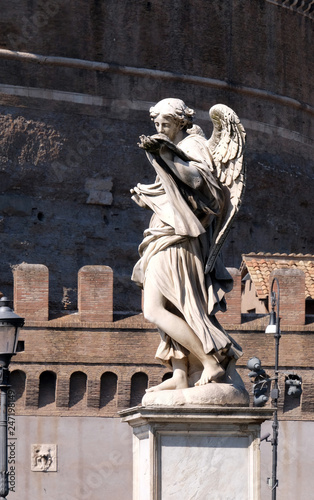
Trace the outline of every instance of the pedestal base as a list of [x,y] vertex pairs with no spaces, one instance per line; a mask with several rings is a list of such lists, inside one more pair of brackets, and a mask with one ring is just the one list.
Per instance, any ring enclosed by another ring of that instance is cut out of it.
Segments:
[[260,427],[262,422],[273,415],[270,409],[199,407],[146,407],[132,408],[119,413],[123,420],[133,427],[133,500],[260,500]]

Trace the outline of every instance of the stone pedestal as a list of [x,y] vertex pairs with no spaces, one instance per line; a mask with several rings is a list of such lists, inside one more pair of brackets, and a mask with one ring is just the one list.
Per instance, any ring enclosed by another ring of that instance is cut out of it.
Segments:
[[260,500],[260,427],[262,422],[272,417],[272,411],[267,409],[224,407],[147,407],[130,408],[119,413],[123,420],[133,427],[133,500]]

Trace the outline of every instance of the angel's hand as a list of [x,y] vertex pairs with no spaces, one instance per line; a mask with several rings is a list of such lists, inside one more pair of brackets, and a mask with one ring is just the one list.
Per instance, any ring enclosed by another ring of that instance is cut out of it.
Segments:
[[149,136],[142,135],[138,138],[140,138],[140,143],[139,141],[138,146],[142,149],[143,149],[152,153],[158,153],[160,148],[160,143],[155,139]]

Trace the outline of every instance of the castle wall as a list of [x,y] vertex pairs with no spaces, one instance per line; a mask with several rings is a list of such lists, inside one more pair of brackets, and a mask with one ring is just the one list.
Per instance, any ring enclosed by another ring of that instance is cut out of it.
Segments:
[[[182,98],[197,111],[197,121],[209,136],[211,129],[207,110],[219,101],[231,106],[239,115],[247,131],[246,163],[248,170],[247,188],[244,203],[223,250],[226,266],[239,267],[241,254],[253,251],[314,253],[313,233],[308,215],[313,208],[313,95],[310,82],[314,63],[310,48],[313,44],[312,13],[306,6],[289,9],[286,2],[228,0],[222,3],[195,1],[158,2],[130,1],[127,8],[120,2],[93,3],[89,2],[12,2],[4,1],[0,45],[0,124],[1,132],[0,207],[1,213],[0,226],[3,248],[0,272],[5,293],[11,296],[10,265],[22,262],[43,264],[49,268],[51,286],[50,303],[54,308],[74,311],[77,307],[77,270],[86,265],[109,265],[115,272],[114,310],[122,312],[139,312],[140,292],[130,281],[131,270],[137,258],[137,249],[150,214],[131,203],[129,191],[137,182],[152,183],[154,175],[143,153],[137,146],[139,134],[154,132],[147,113],[151,104],[169,95]],[[20,54],[11,54],[8,50],[18,50]]]
[[[109,266],[87,266],[78,271],[80,302],[83,306],[77,313],[67,314],[47,320],[48,273],[48,269],[41,265],[22,264],[14,268],[14,309],[19,314],[24,313],[26,321],[19,337],[25,349],[16,354],[11,364],[12,377],[16,377],[12,386],[19,394],[16,406],[19,415],[99,416],[115,417],[118,410],[139,404],[147,388],[160,383],[169,372],[168,368],[160,364],[154,357],[159,341],[159,335],[154,325],[146,321],[141,314],[118,320],[112,319],[113,275]],[[283,390],[280,402],[280,418],[284,420],[314,420],[313,371],[310,363],[314,356],[313,323],[305,319],[305,284],[303,272],[281,269],[271,272],[269,286],[275,276],[280,281],[280,311],[282,336],[280,342],[280,382],[284,389],[286,374],[297,373],[302,379],[303,395],[292,402]],[[269,321],[269,316],[241,316],[241,277],[239,271],[230,269],[235,281],[234,289],[226,296],[228,307],[227,312],[217,314],[218,319],[243,350],[243,355],[236,364],[248,390],[253,390],[247,374],[247,361],[254,356],[259,357],[267,371],[272,372],[275,361],[275,343],[273,334],[266,334],[265,329]],[[32,308],[35,303],[42,317],[34,315]]]
[[[132,487],[132,458],[131,429],[126,425],[119,422],[118,411],[139,404],[146,388],[161,382],[169,371],[153,358],[160,337],[154,326],[145,321],[141,314],[114,321],[112,317],[112,271],[106,266],[88,266],[79,271],[80,304],[89,304],[87,317],[84,306],[73,314],[60,314],[51,320],[48,308],[48,269],[41,265],[22,264],[14,269],[14,309],[25,314],[26,322],[19,339],[24,345],[24,351],[17,353],[11,363],[11,390],[14,394],[9,405],[9,436],[14,437],[9,443],[12,462],[10,479],[14,488],[10,493],[12,500],[30,496],[37,500],[45,499],[54,500],[61,495],[66,500],[130,500]],[[303,308],[305,295],[304,276],[299,272],[298,277],[289,270],[274,270],[272,277],[277,276],[282,290],[281,303],[283,314],[291,307],[291,300],[300,305],[297,321],[282,327],[279,362],[280,366],[279,381],[280,390],[279,409],[280,427],[278,457],[279,499],[293,500],[309,496],[313,486],[310,469],[313,458],[312,428],[314,419],[313,374],[311,364],[314,354],[313,324],[304,322]],[[249,319],[241,315],[241,277],[239,271],[231,269],[235,282],[234,290],[226,297],[230,309],[219,318],[228,331],[243,348],[244,353],[236,365],[249,393],[253,390],[246,366],[248,359],[258,355],[268,375],[273,374],[275,341],[272,334],[264,334],[269,315]],[[35,444],[57,445],[57,472],[31,471],[32,457],[30,447]],[[261,442],[261,484],[263,499],[270,494],[265,480],[271,476],[271,444]],[[296,372],[302,379],[302,395],[296,398],[288,397],[285,385],[286,375]],[[265,422],[261,433],[271,432],[271,422]],[[38,316],[33,309],[35,304],[38,309]],[[102,318],[98,315],[102,307]]]
[[[10,498],[63,499],[128,500],[131,496],[131,450],[129,429],[118,422],[117,410],[138,404],[147,386],[158,384],[169,372],[153,358],[159,339],[157,330],[141,317],[141,290],[129,281],[132,268],[138,257],[137,248],[151,215],[131,202],[129,190],[138,182],[152,183],[155,177],[143,153],[137,148],[138,136],[154,132],[148,113],[150,105],[167,96],[182,98],[196,110],[197,121],[210,136],[208,109],[219,101],[235,109],[247,131],[246,161],[248,176],[244,202],[222,252],[226,266],[238,268],[242,253],[257,252],[314,253],[312,222],[309,216],[313,211],[313,50],[313,15],[311,3],[275,0],[207,2],[200,0],[106,2],[22,0],[18,2],[3,0],[0,37],[0,179],[1,291],[14,299],[14,309],[27,319],[21,337],[25,350],[17,354],[11,365],[12,386],[16,393],[17,445],[17,491]],[[309,466],[313,460],[313,367],[313,326],[305,316],[301,281],[283,275],[282,336],[280,343],[280,443],[278,499],[310,498],[313,488]],[[267,318],[241,318],[241,280],[234,271],[235,287],[229,298],[229,312],[218,317],[229,333],[244,347],[244,354],[237,366],[248,390],[252,391],[245,364],[250,357],[258,355],[269,373],[274,365],[274,336],[264,334]],[[30,444],[46,442],[58,444],[58,473],[30,472]],[[287,371],[301,374],[303,394],[291,403],[283,388]],[[269,444],[262,443],[263,476],[269,475]],[[263,482],[265,499],[270,493]]]

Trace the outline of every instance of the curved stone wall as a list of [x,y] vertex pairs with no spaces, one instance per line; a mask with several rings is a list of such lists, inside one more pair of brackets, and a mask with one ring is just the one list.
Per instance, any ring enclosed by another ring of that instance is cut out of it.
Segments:
[[149,105],[167,96],[177,96],[196,109],[199,123],[208,135],[212,132],[208,117],[208,108],[219,101],[231,106],[239,115],[247,131],[247,154],[248,180],[245,200],[223,251],[226,265],[237,268],[242,254],[252,251],[314,253],[314,240],[310,215],[313,210],[313,136],[314,111],[312,76],[314,72],[312,2],[265,1],[245,2],[238,0],[215,2],[177,0],[173,2],[157,1],[102,2],[90,1],[42,2],[10,2],[6,0],[1,21],[0,56],[0,147],[0,228],[3,244],[1,264],[2,290],[11,296],[12,279],[10,266],[21,262],[42,263],[50,268],[50,301],[55,308],[76,309],[76,274],[82,266],[106,264],[114,270],[114,309],[122,313],[138,310],[140,291],[130,283],[130,274],[137,257],[137,246],[150,216],[132,204],[128,190],[138,182],[151,183],[154,176],[142,153],[137,147],[138,135],[154,131],[148,117]]

